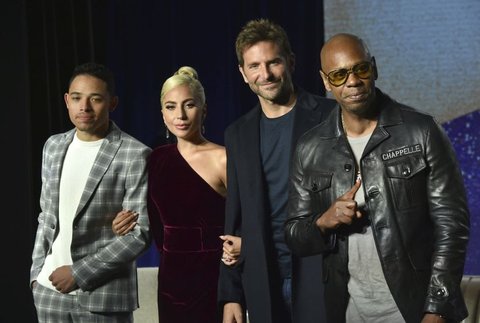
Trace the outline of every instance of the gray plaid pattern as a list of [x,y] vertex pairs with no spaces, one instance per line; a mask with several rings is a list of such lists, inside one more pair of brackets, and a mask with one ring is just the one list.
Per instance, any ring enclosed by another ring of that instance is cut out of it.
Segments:
[[133,322],[133,316],[132,312],[97,313],[88,311],[81,307],[78,302],[75,295],[62,294],[54,291],[39,284],[37,284],[33,291],[34,300],[37,311],[37,315],[39,323],[58,323],[77,322],[82,323],[86,322],[93,323],[129,323]]
[[[78,303],[89,311],[111,312],[132,311],[138,307],[136,269],[135,260],[150,244],[149,226],[146,203],[147,189],[147,176],[146,165],[151,149],[119,129],[112,121],[110,131],[100,149],[90,173],[74,219],[71,251],[73,263],[72,268],[75,279],[80,288],[77,292]],[[40,199],[41,212],[38,218],[38,227],[32,257],[31,282],[36,279],[43,265],[46,256],[51,250],[52,244],[58,232],[58,219],[59,187],[62,164],[68,147],[75,133],[73,129],[68,132],[51,136],[45,144],[43,152],[42,171],[42,191]],[[116,236],[111,229],[112,219],[122,208],[137,211],[139,215],[135,229],[125,236]]]

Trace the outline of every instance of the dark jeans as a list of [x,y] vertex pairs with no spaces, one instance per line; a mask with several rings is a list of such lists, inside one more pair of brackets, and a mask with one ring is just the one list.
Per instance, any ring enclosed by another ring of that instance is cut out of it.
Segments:
[[283,280],[282,293],[282,294],[286,310],[287,310],[290,318],[291,318],[292,314],[292,295],[291,278],[286,278]]

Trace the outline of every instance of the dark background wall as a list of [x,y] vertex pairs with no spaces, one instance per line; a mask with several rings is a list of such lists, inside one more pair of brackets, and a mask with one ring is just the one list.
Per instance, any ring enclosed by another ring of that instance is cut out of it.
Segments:
[[[8,301],[1,303],[0,322],[35,322],[34,309],[28,284],[31,253],[39,207],[41,149],[48,136],[71,128],[63,100],[69,77],[75,65],[88,61],[95,61],[107,64],[116,74],[120,106],[111,116],[122,128],[152,147],[165,142],[159,107],[159,93],[162,82],[182,65],[190,65],[196,68],[206,91],[209,110],[206,122],[206,136],[213,141],[223,144],[223,132],[227,125],[251,108],[256,99],[244,83],[238,71],[234,48],[235,37],[243,24],[251,18],[267,17],[281,24],[286,29],[297,57],[295,80],[306,89],[321,94],[325,94],[319,75],[318,53],[324,40],[323,2],[315,0],[292,1],[282,0],[197,1],[171,0],[116,1],[106,0],[8,0],[3,3],[0,22],[0,31],[2,48],[1,63],[3,74],[1,90],[4,113],[1,119],[3,132],[2,141],[5,178],[2,197],[4,203],[2,236],[3,254],[1,287]],[[138,261],[141,266],[157,265],[158,256],[153,248]],[[472,261],[468,273],[480,274],[480,268]]]
[[[1,241],[2,249],[2,269],[1,290],[5,292],[6,302],[1,305],[0,316],[0,322],[31,322],[33,308],[30,292],[28,288],[28,271],[30,264],[29,254],[31,254],[32,236],[35,229],[32,218],[35,208],[35,191],[31,184],[30,179],[37,176],[32,164],[32,151],[27,148],[31,146],[30,130],[31,122],[28,110],[29,103],[28,92],[28,71],[26,37],[26,18],[24,12],[25,8],[23,2],[11,1],[1,10],[5,10],[0,20],[1,62],[2,80],[0,88],[3,112],[1,119],[1,128],[3,132],[1,144],[4,150],[1,157],[4,176],[1,201],[3,206],[2,217]],[[16,321],[11,319],[14,314],[13,306],[21,307]]]

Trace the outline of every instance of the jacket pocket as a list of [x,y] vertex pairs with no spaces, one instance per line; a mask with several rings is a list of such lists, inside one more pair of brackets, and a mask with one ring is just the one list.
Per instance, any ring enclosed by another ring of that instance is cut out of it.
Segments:
[[424,203],[426,199],[426,163],[422,155],[418,154],[416,155],[411,155],[396,159],[385,164],[386,171],[391,187],[396,208],[400,210],[412,208]]
[[330,191],[333,174],[332,173],[316,172],[311,172],[302,179],[302,186],[309,192],[312,203],[311,205],[315,207],[314,212],[318,212],[327,208],[328,208],[327,202],[330,203],[329,197],[330,195]]
[[311,172],[311,173],[303,177],[302,183],[303,187],[310,191],[314,193],[319,192],[328,188],[331,186],[332,175],[331,173]]

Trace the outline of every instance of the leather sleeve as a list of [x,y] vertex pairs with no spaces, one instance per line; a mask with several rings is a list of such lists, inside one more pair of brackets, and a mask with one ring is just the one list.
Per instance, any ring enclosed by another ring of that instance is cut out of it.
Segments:
[[430,171],[427,179],[430,216],[434,227],[434,250],[432,260],[432,271],[424,309],[428,312],[438,313],[456,321],[463,319],[461,312],[464,308],[460,286],[464,265],[469,233],[469,214],[463,181],[453,148],[448,138],[441,127],[434,122],[430,126],[425,145],[427,160]]
[[324,236],[314,222],[322,215],[317,211],[319,209],[312,200],[312,189],[304,180],[305,176],[302,162],[304,158],[305,145],[299,142],[293,156],[289,182],[288,216],[285,228],[285,237],[287,244],[295,255],[302,256],[308,256],[321,253],[331,248],[334,243],[334,236]]

